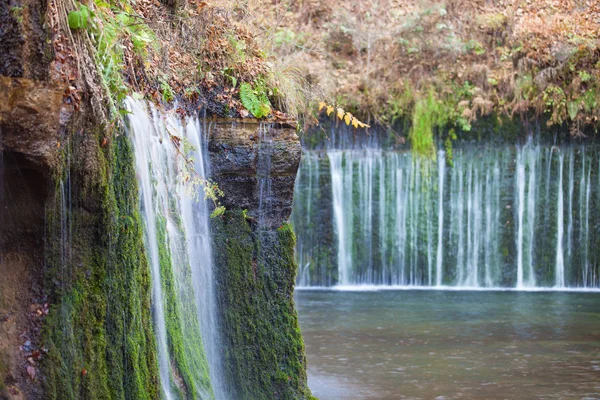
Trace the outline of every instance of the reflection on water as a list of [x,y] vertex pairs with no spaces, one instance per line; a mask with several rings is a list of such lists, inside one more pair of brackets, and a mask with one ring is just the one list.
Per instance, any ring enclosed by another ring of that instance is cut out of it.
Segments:
[[434,399],[483,398],[487,399],[578,398],[600,398],[600,293],[564,293],[413,291],[338,292],[334,291],[298,291],[296,297],[309,363],[309,383],[314,395],[323,400],[356,399]]

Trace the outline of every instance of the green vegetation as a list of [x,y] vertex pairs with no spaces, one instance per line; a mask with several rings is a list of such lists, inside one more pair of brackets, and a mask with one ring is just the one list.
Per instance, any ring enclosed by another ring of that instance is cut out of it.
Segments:
[[268,116],[271,111],[271,104],[268,98],[264,85],[261,81],[257,81],[252,85],[243,82],[240,87],[240,98],[244,107],[250,111],[256,118],[262,118]]
[[[181,380],[183,385],[172,380],[171,385],[175,392],[179,392],[182,398],[197,399],[199,391],[212,394],[207,358],[204,351],[191,279],[191,272],[188,260],[178,260],[180,265],[173,265],[175,261],[169,249],[169,240],[166,229],[167,219],[163,216],[157,216],[157,240],[159,247],[160,271],[164,302],[168,349],[172,360],[171,366],[176,369],[176,374]],[[182,234],[181,221],[177,221],[179,230]],[[171,212],[178,213],[178,209]],[[174,270],[178,271],[176,276]]]
[[[127,399],[157,399],[159,392],[157,362],[150,303],[150,279],[148,265],[144,250],[142,225],[138,210],[137,182],[135,176],[132,147],[125,135],[114,139],[109,146],[103,149],[99,145],[102,133],[73,143],[71,151],[75,154],[88,150],[87,157],[97,162],[95,175],[87,175],[76,162],[71,172],[72,186],[88,188],[69,210],[61,209],[60,190],[56,191],[54,206],[48,208],[47,283],[53,290],[51,311],[47,317],[42,340],[49,353],[44,362],[46,399]],[[66,211],[72,235],[67,243],[64,238],[67,233],[61,227],[61,213]],[[90,141],[96,141],[96,148],[90,152]],[[97,132],[103,132],[99,126]]]
[[[143,65],[148,57],[148,48],[155,39],[155,35],[141,17],[136,16],[132,7],[127,0],[121,1],[114,0],[107,2],[100,0],[94,0],[92,9],[77,2],[77,9],[68,13],[68,25],[72,30],[80,33],[93,47],[93,54],[97,70],[112,118],[118,117],[121,111],[122,103],[125,98],[130,92],[130,87],[126,84],[123,73],[126,68],[126,44],[131,43],[132,56],[137,57]],[[166,95],[163,87],[163,97],[168,97],[168,92]]]
[[233,383],[237,398],[260,400],[283,399],[313,399],[306,384],[306,361],[303,344],[293,300],[293,289],[297,268],[294,258],[295,236],[290,225],[286,223],[278,229],[253,231],[242,210],[228,210],[222,218],[213,220],[215,265],[216,277],[220,289],[219,299],[224,347],[225,366],[229,381]]
[[413,150],[417,153],[431,158],[435,157],[434,132],[434,128],[437,124],[438,114],[437,102],[434,98],[431,92],[426,99],[421,99],[416,102],[413,114],[411,130],[409,136]]
[[5,388],[5,377],[8,370],[7,360],[6,362],[7,355],[4,352],[0,352],[0,395],[4,394],[2,393]]
[[13,6],[10,8],[10,12],[15,20],[17,21],[19,25],[23,25],[23,6]]

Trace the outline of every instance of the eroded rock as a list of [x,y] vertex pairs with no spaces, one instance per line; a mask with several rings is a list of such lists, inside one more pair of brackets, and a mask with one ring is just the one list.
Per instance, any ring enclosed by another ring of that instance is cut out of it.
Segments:
[[57,163],[59,145],[60,122],[63,88],[42,82],[24,78],[11,78],[0,75],[0,130],[0,150],[20,153],[38,166],[49,167],[54,167]]
[[225,195],[222,201],[226,208],[238,207],[247,210],[249,216],[266,226],[278,226],[290,217],[292,206],[294,183],[301,156],[301,145],[294,126],[283,124],[235,123],[222,121],[210,124],[208,149],[212,168],[212,177],[223,191]]

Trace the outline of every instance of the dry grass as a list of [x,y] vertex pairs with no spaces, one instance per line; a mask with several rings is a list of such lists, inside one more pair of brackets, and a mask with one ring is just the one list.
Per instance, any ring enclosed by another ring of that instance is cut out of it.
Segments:
[[[548,99],[544,99],[544,90],[550,85],[556,85],[564,90],[569,101],[581,101],[581,108],[575,119],[588,123],[597,123],[599,106],[592,110],[584,110],[582,97],[588,89],[600,92],[599,57],[600,3],[590,0],[554,0],[532,1],[510,0],[458,0],[438,1],[374,0],[366,2],[346,2],[339,0],[306,0],[299,2],[246,2],[246,15],[260,15],[271,20],[269,34],[273,38],[271,51],[283,62],[289,60],[302,67],[303,73],[320,87],[327,98],[334,100],[365,117],[372,117],[384,123],[390,123],[392,110],[410,110],[415,101],[434,87],[440,98],[450,97],[467,82],[473,86],[472,93],[465,97],[472,117],[494,111],[512,113],[532,109],[545,113]],[[578,86],[575,74],[585,70],[593,77]],[[522,87],[524,77],[529,75],[535,88]],[[565,116],[551,113],[553,122],[562,122]],[[525,91],[536,91],[526,99],[521,94]],[[408,104],[392,104],[399,101],[408,101]],[[409,89],[413,96],[403,96]]]

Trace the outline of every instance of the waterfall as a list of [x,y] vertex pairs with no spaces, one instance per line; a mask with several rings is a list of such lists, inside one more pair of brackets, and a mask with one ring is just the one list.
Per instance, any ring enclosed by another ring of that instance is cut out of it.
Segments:
[[452,166],[447,165],[444,151],[438,152],[436,161],[427,161],[405,152],[372,147],[345,149],[305,150],[296,187],[292,219],[298,238],[297,256],[302,262],[298,286],[364,285],[490,288],[594,288],[599,286],[600,258],[595,250],[600,243],[600,234],[594,221],[600,208],[600,151],[596,145],[581,146],[564,145],[559,148],[536,143],[530,138],[524,145],[509,147],[461,145],[454,149]]
[[[533,247],[535,228],[536,164],[538,158],[536,153],[538,148],[533,146],[531,138],[526,145],[517,151],[516,171],[517,209],[517,237],[516,241],[517,251],[517,288],[535,287]],[[526,176],[526,169],[528,169],[528,176]]]
[[[129,133],[135,150],[136,166],[140,189],[141,211],[145,228],[145,243],[151,268],[153,314],[157,341],[159,370],[163,396],[167,399],[180,399],[183,381],[191,397],[201,399],[227,399],[227,389],[222,376],[214,283],[208,208],[203,193],[203,183],[207,175],[206,142],[207,128],[196,118],[189,118],[185,121],[175,115],[161,112],[151,105],[128,98],[127,103],[130,113],[128,117]],[[183,343],[176,341],[175,336],[180,337]]]
[[557,196],[558,200],[557,213],[557,235],[556,258],[555,286],[558,288],[562,288],[565,284],[564,275],[564,253],[563,249],[564,231],[564,209],[563,186],[563,171],[564,157],[561,153],[559,157],[559,180]]
[[345,181],[342,167],[343,157],[343,152],[332,152],[327,154],[330,160],[331,172],[331,182],[333,197],[334,218],[335,222],[337,238],[338,260],[338,284],[345,285],[349,283],[349,273],[351,269],[351,254],[348,254],[348,241],[345,217],[351,217],[351,211],[345,206],[345,202],[352,197],[346,195],[347,190],[344,185],[351,185],[352,179],[352,172],[351,168],[345,168],[351,178]]
[[271,168],[271,163],[273,148],[273,140],[269,133],[267,125],[261,124],[259,128],[259,149],[257,165],[258,165],[259,189],[259,226],[265,226],[267,217],[270,213],[272,209],[272,191]]
[[444,211],[443,197],[444,193],[445,165],[446,167],[445,152],[441,151],[438,154],[438,230],[436,262],[436,286],[442,286],[443,268],[443,233]]
[[139,104],[129,100],[128,105],[131,112],[129,121],[133,135],[133,141],[136,157],[136,167],[138,172],[141,196],[142,212],[145,225],[145,242],[149,254],[152,279],[152,297],[153,311],[158,348],[158,357],[160,378],[164,396],[168,400],[176,398],[171,390],[170,361],[167,344],[167,338],[161,279],[155,209],[153,195],[153,188],[151,180],[150,158],[155,158],[155,154],[151,154],[155,149],[150,140],[156,141],[157,139],[162,142],[162,136],[159,140],[154,134],[154,128],[150,119],[146,114],[143,104]]

